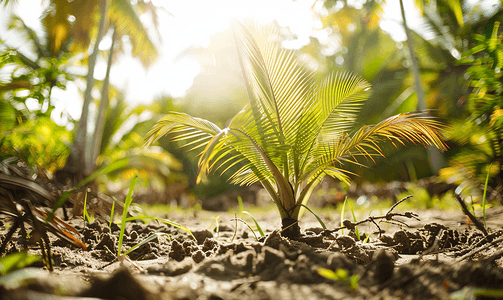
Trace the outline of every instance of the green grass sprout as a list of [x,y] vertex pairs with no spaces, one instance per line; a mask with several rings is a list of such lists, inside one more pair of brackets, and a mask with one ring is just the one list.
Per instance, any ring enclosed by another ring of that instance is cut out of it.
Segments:
[[324,230],[326,230],[327,229],[324,223],[319,216],[316,215],[310,208],[303,204],[299,204],[306,209],[315,216],[318,221]]
[[114,217],[114,213],[115,199],[114,200],[112,203],[112,205],[110,219],[109,227],[111,228],[113,221]]
[[492,162],[489,166],[489,167],[486,178],[485,183],[483,195],[483,205],[482,203],[483,215],[484,227],[488,227],[486,225],[486,196],[488,184],[489,179],[490,175],[491,168],[492,166]]
[[[344,217],[344,213],[347,200],[348,201],[347,197],[346,197],[343,203],[342,210],[341,208],[340,221],[340,225],[341,227],[345,225],[343,225]],[[341,229],[341,235],[345,234],[344,233],[344,229]]]
[[150,242],[155,239],[160,237],[161,236],[167,236],[170,241],[172,239],[165,233],[158,233],[156,232],[146,238],[137,244],[135,245],[125,252],[124,253],[123,255],[127,255],[138,248],[147,243]]
[[261,227],[254,217],[253,217],[251,213],[248,212],[243,210],[242,213],[246,214],[251,217],[255,224],[255,225],[261,236],[261,237],[265,236],[263,231]]
[[[263,231],[257,220],[254,218],[252,214],[247,211],[244,210],[244,208],[243,201],[241,196],[237,196],[238,203],[239,209],[241,212],[251,217],[254,222],[255,225],[257,230],[261,236],[261,237],[265,236]],[[252,231],[255,234],[249,225],[245,222],[245,223]]]
[[22,251],[6,255],[5,257],[0,258],[0,274],[5,275],[11,272],[21,269],[34,263],[40,260],[40,257],[28,254],[28,251]]
[[[356,216],[355,216],[353,208],[350,202],[348,202],[350,209],[351,212],[353,217],[353,222],[357,222]],[[355,225],[355,233],[358,241],[360,241],[360,235],[358,229],[357,225],[356,227]]]
[[237,197],[239,208],[240,211],[244,211],[244,207],[243,202],[241,196],[237,196]]
[[196,239],[195,238],[192,233],[189,229],[171,220],[157,217],[149,216],[137,216],[135,217],[130,217],[125,219],[125,221],[130,222],[128,221],[140,220],[144,221],[145,220],[155,220],[160,222],[165,223],[172,226],[183,230],[190,234],[192,238]]
[[339,268],[334,271],[325,268],[321,268],[317,270],[317,271],[319,275],[328,279],[344,283],[347,285],[348,289],[352,291],[356,291],[360,277],[359,275],[355,274],[350,277],[347,270],[340,268]]
[[210,230],[213,224],[214,221],[216,223],[215,227],[213,231],[217,234],[217,239],[219,236],[219,221],[220,215],[219,215],[215,217],[213,217],[213,220],[211,224],[210,225]]
[[87,198],[88,192],[86,189],[84,201],[83,213],[83,217],[84,221],[88,223],[92,223],[92,221],[88,213],[87,208]]
[[124,234],[126,221],[129,207],[132,202],[132,193],[136,182],[138,178],[138,174],[136,174],[132,180],[129,189],[128,193],[126,197],[123,209],[123,214],[121,222],[121,226],[119,238],[118,249],[118,255],[119,257],[121,255],[121,251]]

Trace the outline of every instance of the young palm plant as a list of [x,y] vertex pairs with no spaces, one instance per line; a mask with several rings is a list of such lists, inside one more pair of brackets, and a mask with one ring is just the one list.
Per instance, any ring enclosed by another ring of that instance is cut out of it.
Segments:
[[186,146],[200,150],[198,182],[211,170],[225,172],[231,170],[230,181],[235,184],[246,185],[260,182],[270,195],[281,215],[284,236],[295,237],[300,234],[299,220],[314,188],[326,174],[347,183],[350,173],[344,170],[344,164],[349,162],[359,164],[358,157],[369,158],[383,154],[379,145],[386,140],[403,144],[407,141],[436,147],[444,151],[445,147],[439,132],[442,125],[423,112],[400,114],[389,118],[376,125],[360,127],[357,131],[353,127],[358,111],[370,94],[370,85],[363,79],[348,73],[331,74],[321,81],[316,80],[315,72],[292,51],[280,47],[277,33],[273,28],[263,31],[254,30],[252,34],[244,25],[237,23],[234,28],[238,55],[250,102],[229,123],[223,130],[210,121],[177,112],[170,112],[154,126],[147,135],[146,143],[151,144],[164,135],[170,135],[173,141],[187,141]]

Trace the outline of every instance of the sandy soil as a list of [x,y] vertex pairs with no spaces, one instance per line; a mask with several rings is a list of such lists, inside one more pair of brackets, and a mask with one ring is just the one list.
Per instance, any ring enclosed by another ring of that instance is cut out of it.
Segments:
[[[87,251],[74,247],[51,235],[54,272],[48,272],[40,261],[27,268],[0,277],[0,299],[273,299],[462,299],[502,297],[503,281],[503,207],[493,207],[487,213],[489,231],[487,236],[472,225],[467,224],[467,217],[460,211],[450,212],[433,210],[416,212],[421,220],[403,219],[410,227],[380,225],[385,232],[379,235],[374,225],[361,226],[360,230],[371,234],[368,240],[357,240],[354,232],[333,230],[341,220],[327,221],[328,230],[323,230],[312,216],[307,216],[302,220],[303,236],[296,240],[285,239],[278,230],[279,222],[275,212],[257,217],[267,236],[256,239],[250,230],[241,223],[231,220],[235,215],[222,213],[218,233],[208,229],[208,212],[168,216],[173,220],[182,224],[193,231],[195,240],[185,232],[164,224],[127,223],[124,241],[124,252],[153,233],[166,233],[127,255],[116,258],[120,227],[99,222],[86,224],[79,218],[68,222],[80,232],[82,240],[88,247]],[[16,252],[23,248],[22,237],[16,233],[6,247],[6,253]],[[335,280],[320,275],[323,269],[338,271],[339,277]],[[0,237],[4,240],[9,220],[4,217],[1,221]],[[40,253],[40,249],[32,247],[29,253]]]

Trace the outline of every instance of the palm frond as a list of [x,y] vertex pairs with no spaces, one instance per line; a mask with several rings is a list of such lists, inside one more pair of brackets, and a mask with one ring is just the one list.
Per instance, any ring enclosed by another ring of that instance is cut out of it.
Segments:
[[373,126],[364,126],[352,136],[347,135],[334,140],[317,145],[316,150],[307,167],[306,174],[311,174],[310,181],[327,168],[335,164],[341,165],[345,162],[353,162],[359,164],[358,157],[364,157],[372,160],[374,156],[385,156],[379,145],[383,142],[390,142],[394,145],[409,142],[426,146],[430,145],[444,151],[448,148],[443,141],[439,132],[443,129],[442,124],[432,118],[426,112],[414,112],[412,113],[405,113],[393,116]]
[[267,152],[269,148],[267,145],[270,141],[268,139],[262,138],[267,134],[275,134],[274,140],[284,142],[284,136],[282,132],[282,127],[277,104],[267,69],[267,66],[258,45],[253,36],[242,24],[236,22],[235,29],[236,45],[238,49],[238,55],[250,102],[250,106],[253,112],[253,118],[257,125],[257,129],[260,135],[258,141],[262,148]]
[[355,133],[348,146],[348,151],[354,154],[355,148],[357,153],[366,156],[365,150],[377,151],[377,154],[382,155],[377,143],[384,138],[392,143],[397,142],[402,144],[406,141],[425,146],[432,145],[444,152],[447,148],[439,132],[443,129],[443,125],[434,119],[425,112],[413,112],[411,113],[404,113],[393,116],[385,120],[374,126],[365,126]]
[[[150,145],[163,136],[172,134],[172,141],[187,140],[199,137],[205,138],[199,143],[202,144],[222,131],[217,125],[207,120],[191,116],[184,113],[174,112],[170,112],[163,118],[157,122],[154,126],[147,134],[145,145]],[[184,134],[180,137],[180,133]]]
[[140,12],[129,0],[117,0],[112,2],[109,11],[109,16],[108,16],[115,26],[117,31],[121,35],[127,35],[131,38],[131,43],[133,47],[132,52],[133,56],[139,56],[144,66],[149,66],[158,56],[158,52],[147,31],[140,19]]
[[[370,95],[370,84],[360,77],[347,73],[329,74],[322,83],[315,99],[314,104],[305,115],[299,125],[299,129],[295,146],[295,150],[299,153],[301,164],[299,171],[304,172],[305,168],[317,147],[317,145],[321,145],[327,143],[332,143],[348,133],[352,129],[358,113],[364,101],[368,99]],[[314,154],[315,157],[321,157],[318,155]]]
[[50,56],[46,49],[42,44],[38,36],[33,29],[26,25],[26,24],[18,15],[13,15],[11,18],[9,28],[16,28],[19,33],[27,35],[27,41],[34,43],[35,52],[37,53],[38,58],[43,57],[48,57]]
[[329,75],[323,84],[318,96],[319,98],[317,102],[322,105],[322,125],[320,129],[320,135],[329,135],[345,133],[352,129],[358,113],[364,101],[370,97],[370,84],[362,78],[349,73],[337,73]]

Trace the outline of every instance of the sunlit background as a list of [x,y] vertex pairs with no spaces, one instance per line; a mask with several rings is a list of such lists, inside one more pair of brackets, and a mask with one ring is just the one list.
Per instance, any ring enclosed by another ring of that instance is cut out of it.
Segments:
[[[373,94],[363,107],[357,125],[374,124],[395,114],[414,111],[420,106],[400,6],[400,0],[372,1],[368,0],[258,0],[254,1],[216,0],[152,1],[131,1],[132,7],[154,4],[158,23],[156,32],[154,20],[149,13],[138,14],[139,21],[158,51],[158,57],[148,66],[132,53],[134,37],[123,34],[120,41],[123,47],[114,58],[110,73],[110,106],[106,112],[107,126],[102,144],[92,146],[99,152],[85,155],[92,158],[92,170],[127,157],[138,157],[138,162],[145,163],[144,157],[161,159],[163,163],[130,166],[126,173],[108,179],[128,178],[138,170],[145,180],[144,186],[148,186],[149,174],[156,174],[161,187],[180,187],[199,197],[208,198],[231,189],[224,178],[210,176],[209,182],[196,187],[197,157],[164,140],[152,148],[142,148],[145,134],[159,118],[169,110],[179,111],[210,120],[221,126],[247,103],[245,87],[241,75],[231,28],[234,20],[264,24],[275,22],[281,29],[282,47],[295,49],[323,75],[329,72],[345,70],[363,77],[373,85]],[[470,96],[468,65],[461,64],[462,53],[477,45],[473,35],[489,36],[503,13],[502,5],[499,0],[437,1],[404,0],[405,16],[419,66],[420,80],[425,96],[423,105],[448,124],[468,119],[469,112],[467,102]],[[88,64],[97,30],[93,30],[86,51],[69,50],[69,62],[60,62],[73,77],[63,80],[65,88],[55,86],[43,91],[41,98],[32,97],[29,89],[17,88],[7,91],[0,89],[0,96],[15,104],[15,110],[24,117],[9,120],[18,131],[7,131],[12,144],[0,145],[6,149],[16,146],[29,158],[53,172],[63,167],[75,137],[82,111]],[[370,181],[378,182],[415,180],[439,174],[449,184],[469,181],[457,177],[456,165],[464,140],[452,138],[449,142],[452,150],[443,157],[437,169],[431,168],[431,154],[425,149],[416,147],[387,149],[387,159],[369,163],[369,168],[353,168],[356,182]],[[52,1],[12,0],[0,5],[0,37],[6,58],[11,48],[35,60],[34,43],[20,27],[8,28],[16,14],[43,40],[47,32],[41,21]],[[107,59],[112,43],[111,29],[98,44],[100,52],[94,74],[97,81],[92,92],[86,142],[90,144],[96,127],[98,111],[102,99],[101,90],[107,69]],[[9,85],[16,64],[5,64],[0,67],[0,88]],[[477,146],[491,142],[482,131],[466,133]],[[48,146],[49,141],[30,136],[29,132],[47,129],[41,136],[57,136],[58,141]],[[488,162],[471,161],[482,165],[471,178],[485,178]],[[44,106],[48,97],[52,106],[48,116]],[[474,117],[477,126],[485,121]],[[31,79],[35,86],[41,79]],[[106,189],[122,188],[108,185]],[[69,16],[70,24],[76,16]]]
[[[156,96],[167,95],[177,98],[185,96],[192,85],[194,79],[199,73],[201,69],[200,63],[191,55],[184,56],[184,52],[191,48],[205,48],[210,45],[212,36],[229,29],[233,20],[254,20],[260,23],[276,22],[283,27],[288,28],[296,38],[284,44],[288,47],[298,49],[310,43],[310,37],[316,37],[320,42],[329,44],[327,29],[323,28],[318,16],[314,15],[313,10],[322,11],[321,1],[316,4],[314,0],[274,0],[245,1],[223,0],[219,1],[191,0],[189,1],[151,1],[157,6],[163,9],[158,10],[161,39],[157,41],[160,55],[153,65],[146,69],[126,51],[112,68],[111,75],[111,83],[124,91],[128,102],[132,104],[150,104]],[[382,29],[398,42],[406,40],[401,18],[398,0],[390,0],[382,4],[383,16],[379,23]],[[62,110],[67,110],[73,119],[80,119],[81,105],[76,104],[82,97],[74,84],[69,84],[66,91],[56,89],[54,93],[57,108],[55,116]],[[38,3],[27,0],[14,3],[13,11],[23,19],[27,25],[41,32],[40,17],[48,3],[44,1]],[[8,45],[23,48],[24,41],[15,34],[6,31],[9,20],[5,8],[1,8],[0,34]],[[410,27],[420,32],[422,24],[418,10],[412,0],[405,0],[405,5]],[[96,79],[104,79],[106,69],[106,60],[102,58],[98,63],[95,73]],[[106,36],[99,45],[101,50],[109,49],[112,37]],[[358,9],[362,8],[364,1],[349,1],[350,5]],[[331,55],[341,46],[336,44],[324,54]],[[141,19],[147,26],[152,25],[148,15],[144,15]],[[62,125],[66,120],[58,120]]]

